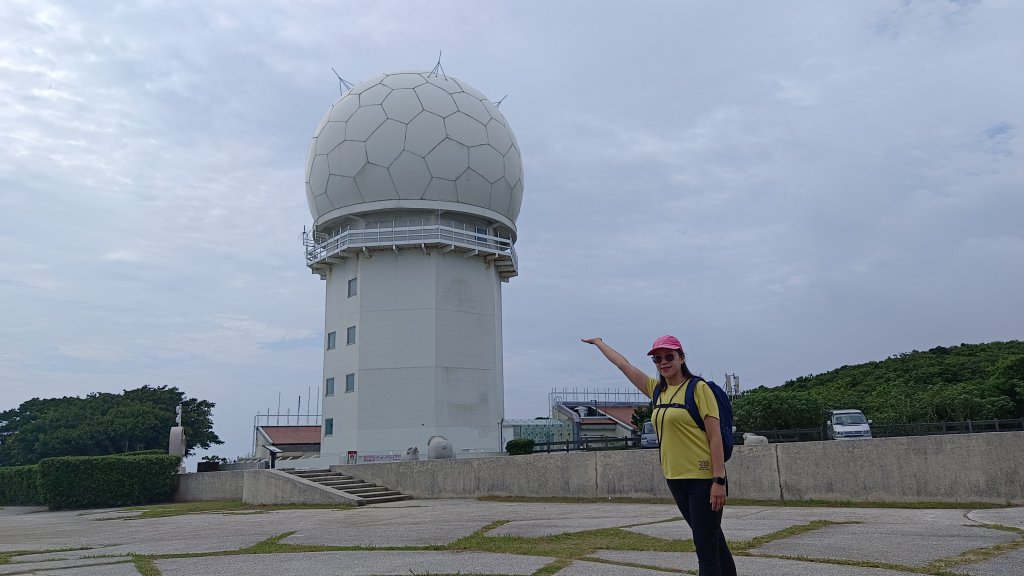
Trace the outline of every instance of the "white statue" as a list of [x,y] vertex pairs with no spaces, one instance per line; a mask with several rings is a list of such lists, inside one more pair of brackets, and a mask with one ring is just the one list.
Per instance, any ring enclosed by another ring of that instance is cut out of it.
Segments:
[[407,449],[405,453],[401,456],[400,461],[417,461],[420,459],[419,456],[418,447],[412,446]]
[[743,446],[762,445],[768,445],[768,439],[764,436],[754,434],[749,432],[743,434]]
[[169,454],[185,457],[186,447],[186,441],[184,433],[184,428],[180,426],[171,427],[169,438]]
[[455,457],[453,447],[446,437],[434,435],[428,441],[428,459],[446,459]]

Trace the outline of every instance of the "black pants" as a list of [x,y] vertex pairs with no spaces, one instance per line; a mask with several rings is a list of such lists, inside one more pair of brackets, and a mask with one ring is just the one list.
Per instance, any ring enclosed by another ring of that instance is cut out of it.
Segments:
[[721,528],[722,511],[715,512],[711,510],[710,493],[712,483],[711,479],[667,479],[667,484],[680,511],[691,529],[699,565],[699,576],[736,576],[736,568]]

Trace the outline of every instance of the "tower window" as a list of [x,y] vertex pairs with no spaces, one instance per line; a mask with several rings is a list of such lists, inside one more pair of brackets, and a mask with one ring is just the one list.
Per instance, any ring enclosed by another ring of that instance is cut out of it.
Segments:
[[357,278],[352,278],[348,280],[347,289],[347,296],[351,298],[357,295]]
[[346,393],[350,392],[354,392],[355,388],[355,373],[346,374],[345,387],[345,391]]
[[333,396],[335,392],[335,377],[331,377],[326,379],[325,386],[325,396]]
[[333,418],[326,418],[324,421],[324,435],[329,436],[333,435]]
[[336,345],[336,332],[331,331],[327,335],[327,343],[326,347],[328,350],[335,349]]
[[356,326],[351,326],[347,328],[347,334],[346,345],[352,345],[356,343]]

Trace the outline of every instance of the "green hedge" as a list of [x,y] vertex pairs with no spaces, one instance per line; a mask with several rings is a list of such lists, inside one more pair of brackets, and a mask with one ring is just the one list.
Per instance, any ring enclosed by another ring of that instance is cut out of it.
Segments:
[[514,439],[507,442],[505,447],[508,454],[513,455],[533,454],[534,444],[535,444],[533,439],[525,438],[517,438],[519,439]]
[[0,505],[38,505],[42,503],[39,490],[39,474],[37,465],[27,465],[29,466],[7,467],[0,468]]
[[122,456],[129,456],[152,455],[168,455],[168,451],[160,449],[151,449],[145,450],[128,452],[117,454],[115,455]]
[[66,457],[47,458],[39,462],[39,490],[43,503],[54,509],[124,506],[171,501],[176,488],[180,457],[172,455],[129,455]]

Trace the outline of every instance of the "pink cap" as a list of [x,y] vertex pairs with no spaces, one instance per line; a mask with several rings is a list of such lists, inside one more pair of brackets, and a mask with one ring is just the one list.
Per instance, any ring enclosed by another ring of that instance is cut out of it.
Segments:
[[652,348],[648,353],[648,355],[652,355],[658,348],[673,349],[683,352],[683,348],[680,342],[676,337],[669,335],[658,337],[653,343]]

